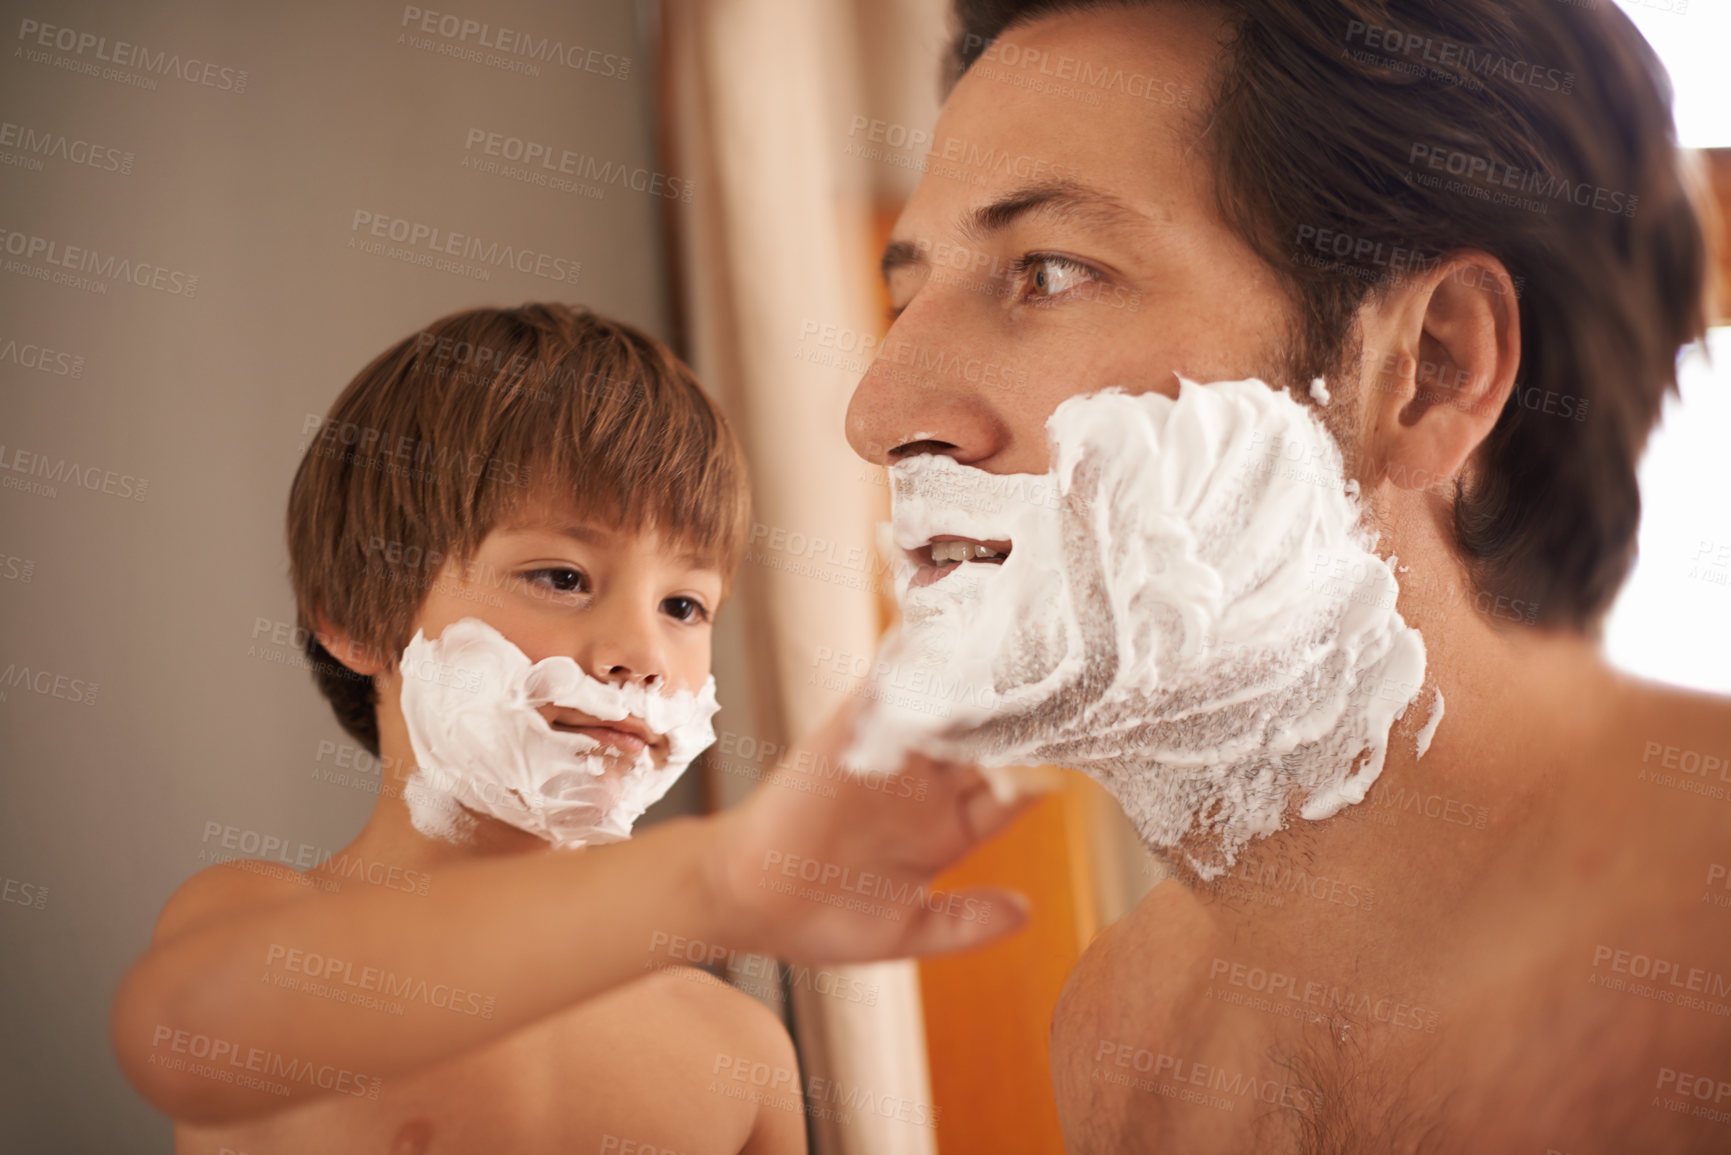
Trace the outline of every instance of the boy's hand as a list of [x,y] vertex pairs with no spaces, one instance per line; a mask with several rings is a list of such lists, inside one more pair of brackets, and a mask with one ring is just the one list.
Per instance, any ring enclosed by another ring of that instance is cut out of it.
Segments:
[[1061,780],[1056,771],[993,771],[1020,791],[1015,799],[1000,803],[979,768],[911,756],[899,773],[867,780],[839,768],[860,705],[844,706],[744,802],[716,816],[707,875],[722,917],[738,945],[768,954],[812,962],[860,962],[945,952],[977,946],[1020,927],[1027,918],[1025,898],[1004,888],[976,888],[958,892],[932,892],[932,878],[1000,830]]

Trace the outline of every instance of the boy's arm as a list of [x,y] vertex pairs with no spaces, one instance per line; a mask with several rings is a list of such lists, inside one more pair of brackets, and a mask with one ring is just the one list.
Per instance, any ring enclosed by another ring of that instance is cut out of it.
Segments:
[[[807,1155],[805,1099],[803,1084],[759,1099],[752,1129],[738,1155]],[[756,1032],[756,1046],[772,1069],[793,1072],[797,1077],[800,1067],[792,1040],[779,1021],[766,1013],[767,1026],[761,1026]]]
[[503,857],[444,866],[425,896],[366,885],[284,899],[232,877],[206,875],[122,980],[111,1014],[111,1035],[123,1071],[149,1101],[178,1120],[209,1125],[270,1113],[302,1100],[331,1093],[376,1098],[380,1081],[454,1056],[642,974],[656,932],[718,940],[718,905],[704,895],[709,821],[675,818],[617,845],[576,852]]
[[[204,897],[189,897],[122,981],[110,1016],[113,1042],[124,1073],[149,1101],[178,1120],[212,1125],[271,1113],[320,1094],[378,1095],[379,1082],[454,1056],[640,976],[655,944],[677,936],[806,961],[866,961],[975,946],[1016,928],[1025,916],[1005,891],[980,891],[952,898],[930,895],[930,879],[1020,813],[1026,802],[995,803],[978,774],[913,758],[892,791],[844,776],[825,781],[827,796],[779,772],[737,807],[711,817],[670,819],[625,842],[580,851],[503,857],[443,867],[426,896],[369,886],[287,898],[233,877],[206,882]],[[827,766],[845,746],[848,719],[839,716],[810,744]]]
[[849,744],[857,702],[842,709],[802,748],[792,749],[773,775],[739,805],[716,816],[718,851],[708,860],[718,873],[712,888],[729,898],[731,935],[762,953],[805,962],[863,962],[972,949],[1018,928],[1026,919],[1025,898],[1001,887],[977,887],[953,893],[932,890],[933,878],[1001,830],[1043,794],[1062,786],[1065,772],[1051,768],[1001,768],[993,774],[1006,796],[1000,801],[979,768],[940,763],[911,754],[899,773],[866,780],[838,771],[840,754]]

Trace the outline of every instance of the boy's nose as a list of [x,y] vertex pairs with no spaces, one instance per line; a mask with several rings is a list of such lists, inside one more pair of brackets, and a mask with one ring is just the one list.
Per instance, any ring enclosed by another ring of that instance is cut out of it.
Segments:
[[618,622],[593,644],[587,666],[599,680],[620,685],[635,683],[651,688],[659,688],[666,679],[665,661],[658,645],[648,631]]
[[604,666],[596,672],[600,680],[617,684],[626,684],[637,681],[647,687],[654,687],[660,684],[662,675],[650,672],[640,672],[624,664]]

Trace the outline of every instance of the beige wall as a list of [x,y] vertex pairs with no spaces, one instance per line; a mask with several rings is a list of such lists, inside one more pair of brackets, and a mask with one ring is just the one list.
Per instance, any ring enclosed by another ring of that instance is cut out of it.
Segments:
[[[365,820],[373,794],[315,777],[344,739],[280,631],[293,625],[281,521],[307,415],[321,413],[364,362],[418,325],[458,307],[549,299],[579,300],[662,334],[666,321],[660,198],[609,182],[600,197],[464,168],[470,130],[499,132],[627,170],[654,169],[653,65],[631,0],[453,0],[424,6],[597,51],[572,67],[543,59],[536,75],[438,53],[463,43],[403,26],[403,4],[354,0],[277,4],[31,0],[5,4],[0,72],[0,242],[0,286],[0,594],[0,970],[0,1148],[35,1151],[169,1151],[170,1127],[124,1084],[106,1042],[107,1005],[124,966],[143,946],[164,898],[221,846],[205,832],[212,823],[326,851],[341,847]],[[492,266],[487,281],[362,251],[357,211],[413,221],[582,266],[576,284]],[[160,288],[83,273],[105,291],[38,280],[70,247],[163,270]],[[72,30],[71,51],[39,44],[26,21]],[[144,62],[103,62],[119,40],[148,50]],[[155,79],[155,89],[125,83],[112,72]],[[56,248],[31,258],[31,237]]]

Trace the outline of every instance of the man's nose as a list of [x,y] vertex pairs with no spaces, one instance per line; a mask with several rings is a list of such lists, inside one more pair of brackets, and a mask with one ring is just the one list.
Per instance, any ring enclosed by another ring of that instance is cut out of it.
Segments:
[[854,391],[847,411],[846,430],[850,445],[863,459],[883,466],[918,453],[943,453],[967,465],[993,457],[1008,443],[1008,430],[987,384],[992,378],[988,342],[967,327],[965,302],[947,301],[933,285],[927,285],[892,325],[872,363]]

